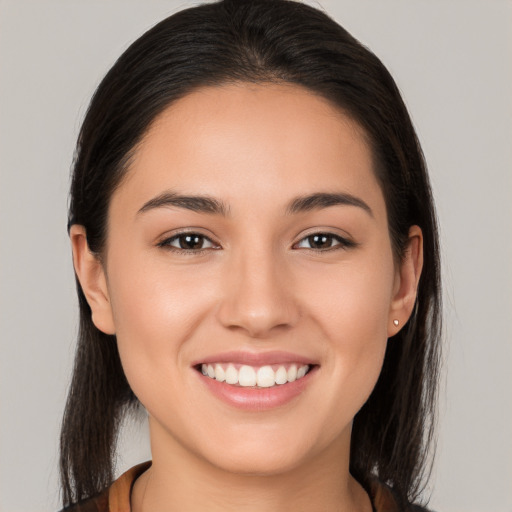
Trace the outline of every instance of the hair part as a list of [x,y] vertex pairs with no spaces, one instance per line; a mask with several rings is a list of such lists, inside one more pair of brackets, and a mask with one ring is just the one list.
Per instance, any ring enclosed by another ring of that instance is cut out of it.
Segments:
[[[391,241],[396,259],[400,260],[406,249],[409,226],[419,225],[424,235],[424,262],[415,309],[407,325],[389,341],[382,372],[371,397],[355,417],[352,436],[350,471],[363,484],[374,476],[388,483],[403,502],[417,499],[429,467],[427,457],[433,438],[440,356],[441,304],[439,253],[436,216],[424,158],[411,121],[394,80],[378,58],[323,12],[301,3],[287,0],[227,0],[183,10],[157,24],[131,45],[109,71],[94,94],[79,135],[72,177],[68,223],[84,225],[90,249],[100,257],[106,244],[110,198],[125,176],[131,155],[158,115],[174,102],[198,88],[233,83],[292,83],[317,93],[351,116],[362,128],[370,142],[377,177],[385,197]],[[64,506],[96,494],[112,483],[116,441],[122,418],[137,401],[123,373],[115,337],[102,333],[92,324],[91,311],[77,280],[80,312],[80,324],[74,370],[62,425],[60,464]]]

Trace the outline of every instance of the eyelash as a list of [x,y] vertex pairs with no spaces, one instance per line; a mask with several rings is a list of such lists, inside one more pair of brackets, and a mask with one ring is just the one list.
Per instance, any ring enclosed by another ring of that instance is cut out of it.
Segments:
[[[199,233],[193,232],[182,232],[184,233],[179,233],[162,241],[157,244],[159,248],[160,247],[164,248],[173,252],[188,254],[195,254],[202,253],[209,250],[216,250],[220,248],[220,246],[214,243],[211,239],[206,236]],[[190,249],[179,247],[175,247],[170,244],[173,242],[178,241],[186,237],[195,237],[200,239],[204,242],[204,241],[208,241],[211,245],[211,247],[195,249]]]
[[[204,235],[194,232],[184,232],[165,239],[157,244],[157,246],[175,252],[183,254],[196,254],[211,250],[216,250],[220,249],[220,246]],[[356,247],[358,244],[339,235],[327,232],[315,232],[304,237],[292,246],[295,248],[304,241],[308,241],[311,244],[313,237],[326,237],[333,241],[337,242],[336,245],[326,248],[315,249],[311,247],[302,249],[319,253],[323,253],[342,249],[345,250]],[[176,247],[170,244],[177,242],[186,237],[195,237],[199,239],[204,243],[205,240],[212,245],[210,247],[195,249],[189,249],[181,247]]]
[[294,247],[303,242],[307,240],[311,240],[315,237],[325,237],[333,241],[337,241],[336,245],[324,249],[304,248],[307,250],[317,252],[325,252],[343,249],[346,250],[355,247],[357,244],[354,242],[343,237],[342,236],[327,232],[316,232],[310,234],[303,238],[296,244],[294,244]]

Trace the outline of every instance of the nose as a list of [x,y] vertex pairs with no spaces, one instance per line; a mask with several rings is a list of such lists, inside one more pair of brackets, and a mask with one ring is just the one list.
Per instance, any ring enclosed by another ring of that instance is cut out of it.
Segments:
[[294,299],[293,282],[284,262],[270,252],[246,254],[240,255],[231,263],[226,271],[227,276],[224,282],[222,300],[217,311],[219,321],[226,328],[243,331],[252,338],[268,338],[278,331],[282,331],[293,327],[297,322],[300,315],[298,305]]

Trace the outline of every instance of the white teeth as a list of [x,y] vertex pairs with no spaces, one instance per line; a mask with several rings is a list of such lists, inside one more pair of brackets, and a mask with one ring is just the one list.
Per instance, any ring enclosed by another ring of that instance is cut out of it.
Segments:
[[262,366],[257,372],[256,379],[257,377],[257,383],[258,387],[270,387],[275,385],[275,373],[271,366]]
[[254,369],[250,366],[245,365],[240,368],[239,372],[238,381],[241,387],[246,387],[256,386],[256,373]]
[[297,370],[297,379],[303,378],[305,374],[307,369],[304,365]]
[[287,375],[288,382],[293,382],[296,380],[297,376],[297,369],[296,365],[292,365],[288,370]]
[[287,383],[288,381],[286,368],[284,366],[280,366],[276,372],[275,375],[275,383],[279,385],[281,385]]
[[217,364],[216,366],[215,364],[215,379],[220,382],[222,382],[226,380],[225,372],[221,365]]
[[238,382],[238,372],[234,366],[230,364],[227,368],[225,374],[226,382],[229,384],[237,384]]
[[309,370],[309,365],[298,365],[294,364],[290,365],[288,369],[283,365],[279,366],[275,371],[272,366],[267,365],[257,368],[247,365],[243,365],[238,369],[231,363],[227,365],[218,363],[216,364],[201,364],[201,370],[202,374],[218,381],[233,385],[238,385],[244,387],[251,387],[268,388],[277,385],[282,385],[303,378]]

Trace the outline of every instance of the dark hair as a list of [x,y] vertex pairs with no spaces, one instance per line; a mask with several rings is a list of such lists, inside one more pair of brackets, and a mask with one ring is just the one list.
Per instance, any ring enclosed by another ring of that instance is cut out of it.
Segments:
[[[409,321],[388,345],[382,372],[369,399],[356,416],[353,425],[350,470],[362,484],[374,476],[389,484],[402,501],[417,499],[429,467],[428,449],[432,444],[440,353],[441,311],[439,253],[435,212],[425,163],[411,120],[392,77],[378,58],[323,12],[301,3],[284,0],[227,0],[186,9],[158,23],[130,46],[109,71],[94,94],[79,135],[71,185],[69,223],[85,226],[89,248],[100,256],[104,247],[109,200],[123,178],[133,151],[154,120],[167,106],[199,87],[237,82],[298,84],[326,98],[360,124],[369,139],[375,162],[375,171],[386,200],[391,240],[396,259],[403,256],[411,224],[420,226],[424,236],[424,263],[415,308]],[[60,462],[64,505],[92,496],[108,486],[113,478],[113,462],[120,423],[129,408],[138,403],[123,374],[115,337],[102,333],[92,324],[90,307],[77,280],[80,311],[80,325],[74,371],[63,420]]]

